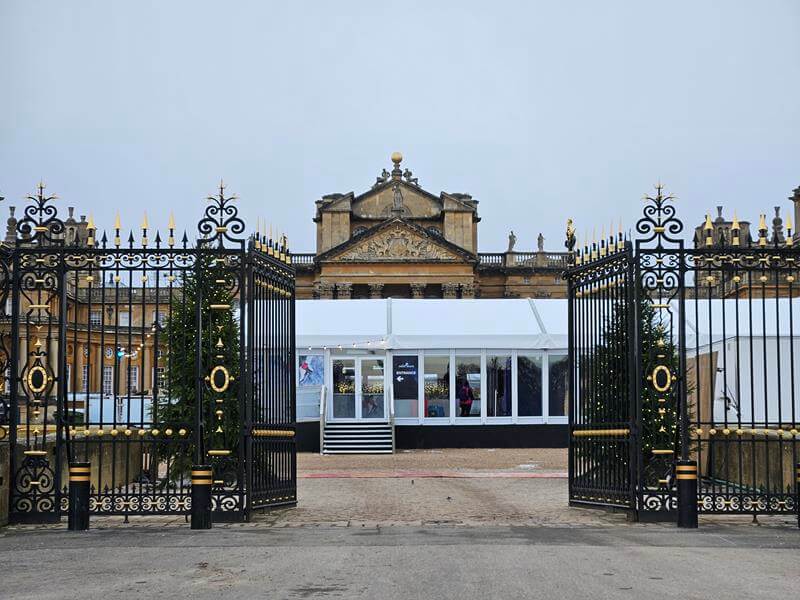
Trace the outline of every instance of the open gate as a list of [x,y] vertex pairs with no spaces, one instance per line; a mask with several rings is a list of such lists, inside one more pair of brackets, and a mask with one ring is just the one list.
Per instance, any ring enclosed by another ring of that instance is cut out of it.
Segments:
[[[256,235],[239,237],[247,228],[222,183],[197,224],[198,239],[191,245],[187,233],[179,234],[172,217],[164,234],[151,228],[146,217],[137,231],[123,232],[118,218],[111,232],[100,232],[91,220],[61,219],[53,197],[41,184],[19,220],[10,219],[17,236],[0,251],[0,297],[4,314],[0,358],[3,363],[3,402],[8,408],[7,438],[11,456],[10,520],[39,522],[59,520],[69,506],[68,479],[88,483],[90,514],[112,515],[190,514],[192,500],[192,465],[211,466],[193,485],[209,485],[214,520],[246,520],[252,510],[295,501],[294,391],[293,387],[294,275],[285,245]],[[67,478],[68,465],[78,465]]]
[[673,201],[658,185],[655,197],[646,196],[643,217],[636,223],[636,239],[626,239],[621,232],[575,250],[574,229],[569,225],[567,244],[573,256],[573,265],[567,272],[569,303],[569,343],[571,396],[569,474],[571,503],[626,508],[638,517],[675,519],[690,527],[698,513],[791,514],[798,510],[800,391],[800,303],[796,282],[800,261],[789,224],[785,233],[780,222],[775,223],[770,237],[763,214],[754,238],[747,222],[707,221],[695,236],[695,248],[685,248]]

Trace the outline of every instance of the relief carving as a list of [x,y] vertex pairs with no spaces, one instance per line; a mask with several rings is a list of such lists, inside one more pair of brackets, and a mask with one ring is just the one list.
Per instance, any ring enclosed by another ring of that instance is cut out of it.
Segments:
[[397,225],[352,247],[335,259],[342,261],[372,261],[404,259],[461,260],[458,256],[442,247],[400,225]]

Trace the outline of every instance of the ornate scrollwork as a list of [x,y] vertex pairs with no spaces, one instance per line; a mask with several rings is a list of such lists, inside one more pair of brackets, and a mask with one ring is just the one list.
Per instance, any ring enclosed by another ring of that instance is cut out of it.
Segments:
[[54,474],[47,457],[42,455],[30,455],[25,457],[15,474],[13,483],[15,492],[12,496],[10,512],[15,513],[48,512],[52,511],[55,505],[55,497]]
[[236,194],[225,197],[225,185],[221,180],[218,194],[207,198],[211,204],[207,206],[203,217],[198,223],[198,230],[202,238],[198,241],[202,244],[209,244],[216,243],[219,248],[223,248],[225,239],[244,245],[244,239],[232,236],[242,234],[246,228],[244,222],[238,215],[238,209],[233,203],[237,198]]
[[33,202],[24,208],[23,217],[17,223],[17,232],[25,242],[37,242],[40,246],[47,245],[63,245],[64,241],[63,236],[65,229],[64,222],[58,218],[58,209],[52,202],[59,197],[55,194],[45,195],[44,191],[46,186],[40,182],[37,187],[36,195],[30,195],[26,198]]
[[682,245],[683,241],[679,236],[683,229],[683,224],[676,216],[676,209],[672,202],[675,197],[671,195],[663,195],[663,185],[659,183],[656,187],[656,197],[647,195],[643,198],[647,204],[643,208],[643,216],[636,224],[636,231],[644,237],[637,239],[637,247],[644,245],[650,245],[655,241],[655,250],[665,249],[665,243],[677,245]]

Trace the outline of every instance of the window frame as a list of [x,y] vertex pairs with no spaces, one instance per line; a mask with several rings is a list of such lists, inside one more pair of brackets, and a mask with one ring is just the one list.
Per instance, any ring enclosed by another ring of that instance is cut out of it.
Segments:
[[482,405],[482,409],[486,416],[485,422],[491,424],[514,424],[516,421],[517,406],[516,383],[516,358],[514,350],[504,349],[484,349],[483,365],[482,369],[483,373],[482,384],[486,391],[482,398],[488,399],[488,360],[490,356],[509,356],[511,360],[511,385],[510,389],[511,399],[511,415],[507,416],[488,416],[488,403],[484,402],[485,408]]
[[[451,387],[450,391],[451,401],[451,412],[454,424],[472,425],[479,424],[484,424],[486,421],[486,405],[485,401],[486,381],[485,375],[486,369],[485,363],[486,349],[459,349],[451,351]],[[472,358],[477,357],[479,361],[480,387],[480,413],[474,416],[464,417],[459,416],[455,409],[459,408],[456,396],[457,359],[460,357],[468,357]]]
[[[435,425],[452,424],[454,417],[454,376],[453,367],[454,363],[452,350],[427,349],[420,351],[420,363],[422,375],[420,382],[419,412],[422,423]],[[448,415],[444,417],[428,417],[425,412],[425,396],[424,389],[427,357],[441,357],[445,355],[448,359],[449,378],[448,383]]]
[[[514,422],[520,424],[543,424],[547,423],[548,401],[547,373],[548,369],[548,350],[515,350],[512,366],[512,373],[514,417]],[[534,416],[524,415],[519,415],[518,363],[520,356],[537,356],[541,358],[542,363],[541,367],[542,387],[542,414]]]

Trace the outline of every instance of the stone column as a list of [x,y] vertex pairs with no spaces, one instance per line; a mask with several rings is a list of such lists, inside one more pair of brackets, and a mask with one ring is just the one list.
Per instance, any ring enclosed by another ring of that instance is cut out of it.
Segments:
[[410,286],[411,286],[412,298],[424,298],[424,294],[426,286],[426,283],[411,283]]
[[442,284],[443,298],[457,298],[457,294],[459,287],[459,283],[450,282],[446,282]]
[[320,283],[320,299],[333,299],[334,293],[335,285],[331,283]]
[[383,295],[382,296],[384,284],[382,283],[373,283],[369,284],[370,292],[370,299],[382,299]]
[[475,298],[475,288],[474,284],[470,283],[461,284],[461,298]]
[[352,283],[336,283],[337,299],[352,299]]

